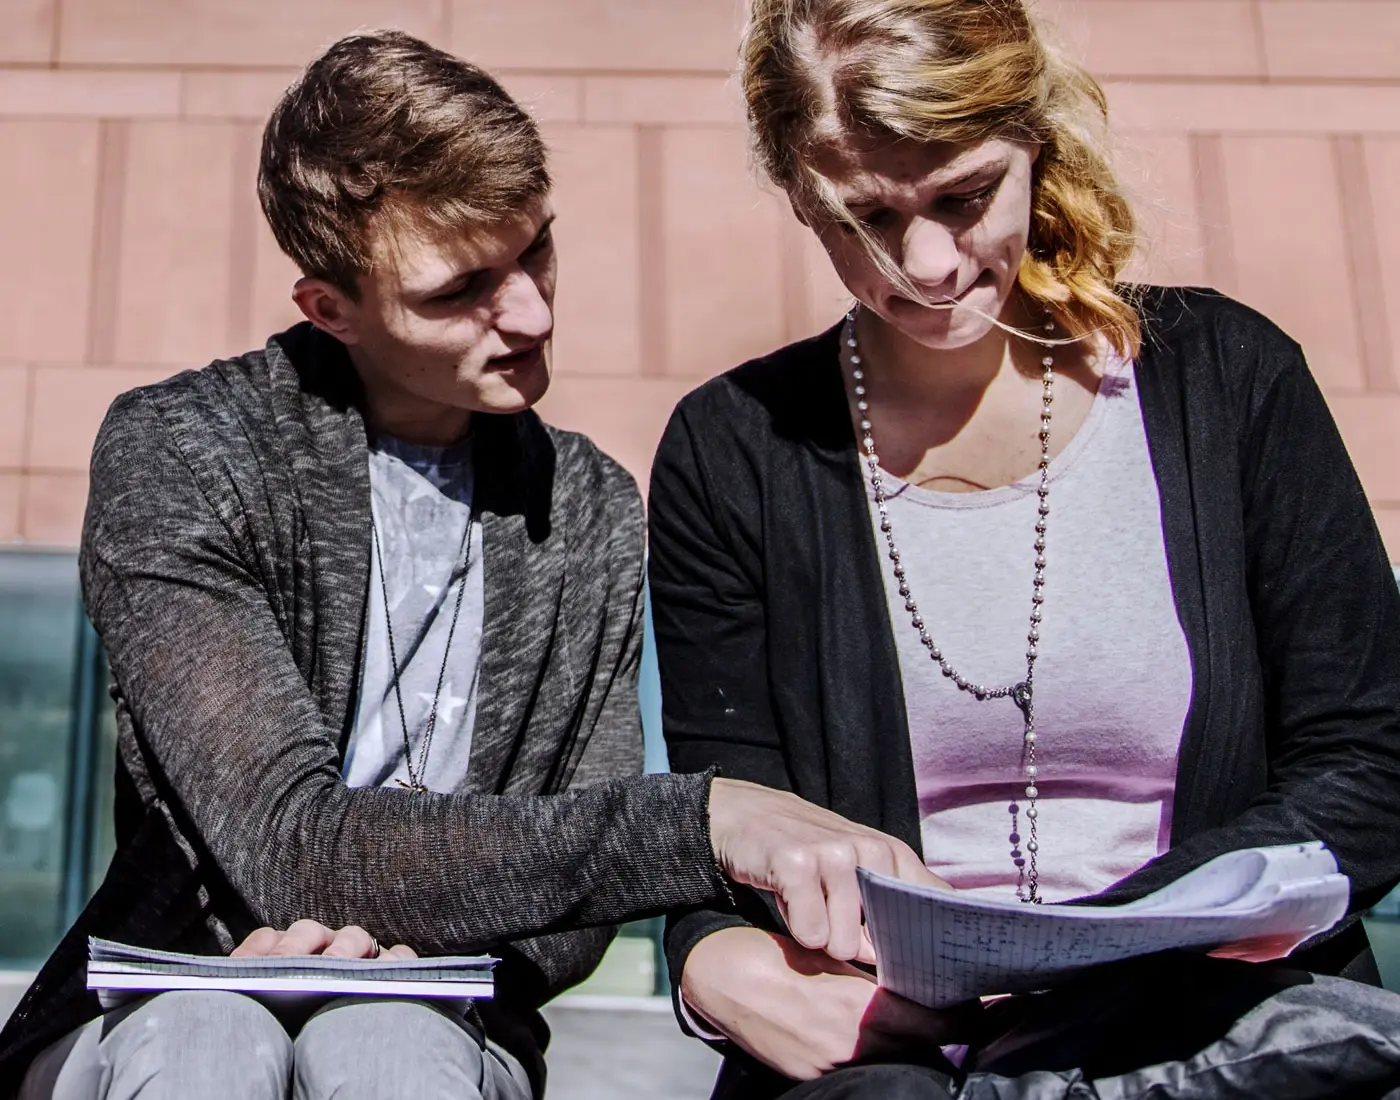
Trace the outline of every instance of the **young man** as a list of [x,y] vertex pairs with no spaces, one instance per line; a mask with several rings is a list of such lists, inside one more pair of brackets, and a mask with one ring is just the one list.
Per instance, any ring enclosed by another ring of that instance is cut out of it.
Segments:
[[[307,320],[253,352],[121,397],[96,442],[80,563],[86,604],[112,659],[119,726],[118,850],[105,881],[0,1035],[0,1093],[56,1098],[477,1096],[521,1098],[542,1092],[545,1029],[537,1007],[593,970],[619,920],[724,898],[726,877],[775,891],[799,940],[848,959],[861,947],[854,865],[919,876],[923,867],[907,847],[780,793],[701,775],[643,777],[635,686],[641,631],[642,513],[633,481],[583,437],[547,428],[529,409],[547,389],[555,268],[549,181],[537,128],[486,73],[400,33],[377,33],[337,42],[284,97],[266,129],[260,176],[261,201],[278,241],[304,272],[293,293]],[[299,1028],[236,994],[163,994],[104,1017],[83,980],[88,935],[194,952],[326,950],[374,956],[381,941],[429,954],[498,951],[497,998],[463,1020],[416,1002],[333,1002]]]

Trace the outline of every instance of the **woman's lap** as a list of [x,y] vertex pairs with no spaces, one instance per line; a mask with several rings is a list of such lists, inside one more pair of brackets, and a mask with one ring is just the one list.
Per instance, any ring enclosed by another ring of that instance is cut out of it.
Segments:
[[458,1096],[465,1100],[527,1100],[532,1093],[522,1068],[508,1055],[485,1045],[479,1032],[457,1014],[426,1002],[391,999],[346,998],[328,1003],[289,1034],[288,1025],[256,1001],[238,994],[200,991],[162,994],[119,1009],[85,1025],[39,1055],[24,1081],[19,1100],[122,1100],[139,1094],[145,1100],[193,1096],[247,1100],[308,1100],[335,1095],[343,1100],[405,1094]]
[[813,1083],[781,1084],[760,1069],[726,1066],[715,1100],[851,1100],[889,1096],[999,1100],[1207,1100],[1285,1095],[1292,1100],[1400,1100],[1400,995],[1348,980],[1194,955],[1170,955],[1102,968],[1090,977],[1049,993],[1009,999],[988,1011],[988,1032],[965,1063],[966,1078],[939,1091],[944,1077],[935,1070],[899,1065],[847,1067]]

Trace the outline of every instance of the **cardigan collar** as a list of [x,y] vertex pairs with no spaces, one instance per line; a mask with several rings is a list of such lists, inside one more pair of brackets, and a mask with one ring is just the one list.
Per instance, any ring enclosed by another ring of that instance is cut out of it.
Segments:
[[[292,470],[306,529],[313,573],[345,579],[334,586],[317,585],[315,654],[305,662],[322,713],[348,736],[358,684],[369,579],[371,497],[361,385],[343,345],[305,322],[269,339],[265,353],[272,386],[271,404]],[[562,539],[553,536],[550,512],[555,472],[554,448],[537,416],[527,413],[504,416],[478,414],[473,420],[474,498],[482,525],[485,601],[478,715],[465,787],[476,790],[496,790],[505,782],[522,738],[530,700],[522,693],[508,691],[518,654],[532,649],[531,631],[554,624],[563,581]]]

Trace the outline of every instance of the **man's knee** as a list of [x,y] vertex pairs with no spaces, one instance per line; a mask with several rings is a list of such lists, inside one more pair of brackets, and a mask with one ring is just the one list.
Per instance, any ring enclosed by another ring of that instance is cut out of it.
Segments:
[[265,1007],[240,994],[212,991],[179,991],[158,995],[120,1014],[110,1014],[104,1024],[100,1046],[110,1083],[104,1095],[110,1100],[139,1095],[144,1098],[185,1096],[284,1099],[290,1077],[293,1044],[280,1023]]
[[481,1037],[464,1021],[450,1012],[419,1001],[359,998],[334,1002],[316,1013],[303,1027],[295,1042],[293,1097],[297,1100],[355,1100],[397,1095],[450,1096],[470,1100],[494,1095],[485,1085],[487,1067]]

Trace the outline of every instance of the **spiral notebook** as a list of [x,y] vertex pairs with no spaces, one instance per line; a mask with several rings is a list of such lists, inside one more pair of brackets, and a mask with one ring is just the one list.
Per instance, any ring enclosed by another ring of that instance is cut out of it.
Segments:
[[494,987],[493,970],[498,960],[488,956],[460,956],[411,959],[349,959],[323,956],[232,957],[195,955],[142,948],[90,937],[87,988],[96,991],[105,1010],[137,997],[171,990],[220,990],[244,993],[276,1003],[310,998],[361,995],[465,1000],[492,998]]
[[1219,856],[1158,891],[1136,901],[1113,907],[1021,903],[1016,899],[998,900],[903,882],[861,869],[860,881],[868,928],[877,954],[879,984],[906,998],[937,1009],[988,995],[1042,990],[1088,967],[1172,949],[1212,949],[1241,944],[1234,954],[1259,960],[1286,956],[1302,942],[1332,927],[1345,915],[1349,902],[1349,880],[1339,872],[1334,856],[1318,842],[1241,850]]

